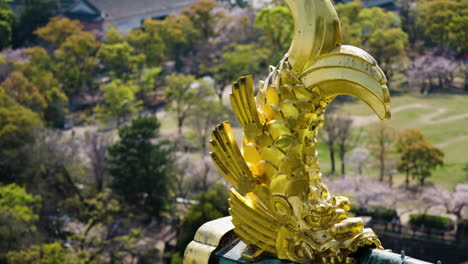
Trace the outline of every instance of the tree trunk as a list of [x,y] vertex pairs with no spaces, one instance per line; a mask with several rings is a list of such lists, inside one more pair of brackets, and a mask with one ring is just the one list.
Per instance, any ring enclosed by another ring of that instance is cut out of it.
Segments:
[[389,173],[389,186],[392,187],[393,185],[393,173]]
[[407,169],[406,171],[406,175],[405,184],[407,190],[409,186],[409,177],[410,177],[409,173],[409,169]]
[[335,174],[335,158],[334,147],[332,146],[330,146],[330,153],[331,169],[331,173],[332,175]]
[[384,153],[383,146],[380,147],[382,147],[379,159],[380,159],[380,176],[379,181],[382,182],[383,182],[384,178],[384,170],[385,166]]
[[341,167],[341,173],[342,177],[345,177],[345,146],[344,144],[340,144],[340,151]]
[[179,138],[181,138],[183,134],[182,135],[182,130],[184,119],[182,118],[178,118],[178,134]]

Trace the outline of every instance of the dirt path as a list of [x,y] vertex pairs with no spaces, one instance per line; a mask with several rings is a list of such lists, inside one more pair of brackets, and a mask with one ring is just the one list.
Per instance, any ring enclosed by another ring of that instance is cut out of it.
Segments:
[[[449,110],[446,108],[438,108],[432,113],[425,115],[417,120],[419,123],[431,125],[436,124],[447,123],[461,120],[468,119],[468,113],[458,114],[460,115],[454,115],[441,119],[436,118],[446,113]],[[354,125],[358,127],[365,126],[378,121],[378,117],[375,115],[369,115],[367,116],[351,116],[354,122]],[[429,108],[432,106],[429,104],[413,103],[415,104],[403,105],[405,106],[396,107],[391,110],[392,114],[405,110],[413,108]]]
[[436,146],[440,148],[448,146],[448,145],[460,142],[468,141],[468,135],[464,135],[466,136],[455,137],[457,138],[452,138],[443,142],[436,144]]

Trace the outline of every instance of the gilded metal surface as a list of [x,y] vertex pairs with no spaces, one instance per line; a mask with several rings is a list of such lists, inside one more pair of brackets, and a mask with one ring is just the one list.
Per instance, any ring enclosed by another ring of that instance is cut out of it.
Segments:
[[191,241],[185,250],[183,262],[185,264],[208,264],[213,256],[213,253],[220,245],[221,240],[230,232],[234,229],[234,227],[231,221],[232,217],[225,217],[211,221],[204,224],[198,229],[192,242]]
[[213,131],[211,145],[212,157],[220,172],[233,186],[230,192],[230,211],[236,234],[249,245],[244,257],[253,259],[263,253],[301,263],[347,263],[353,261],[347,256],[359,248],[370,244],[381,249],[381,244],[376,235],[371,229],[365,229],[362,219],[348,217],[347,213],[350,208],[349,200],[344,197],[331,195],[322,181],[317,156],[317,132],[324,122],[324,111],[336,95],[345,94],[362,99],[382,120],[390,117],[390,99],[385,76],[371,55],[358,48],[342,44],[340,23],[330,0],[285,0],[294,16],[295,32],[292,44],[288,52],[276,67],[271,67],[268,77],[259,84],[259,92],[255,97],[252,76],[242,77],[232,85],[231,106],[244,131],[242,149],[237,146],[228,122],[222,123]]

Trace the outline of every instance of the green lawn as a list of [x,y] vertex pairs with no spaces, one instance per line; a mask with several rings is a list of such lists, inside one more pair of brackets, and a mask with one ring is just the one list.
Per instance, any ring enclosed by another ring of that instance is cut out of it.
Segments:
[[[392,119],[385,122],[388,122],[399,131],[408,128],[419,128],[427,137],[432,142],[442,149],[445,153],[445,166],[434,171],[433,176],[429,181],[436,184],[440,184],[448,188],[452,188],[455,184],[467,181],[467,172],[462,170],[468,162],[468,96],[460,95],[443,95],[436,94],[428,96],[411,96],[409,95],[392,97]],[[358,101],[339,105],[338,111],[353,116],[359,116],[360,119],[371,118],[373,115],[369,107],[363,103]],[[364,128],[370,127],[372,123],[364,124]],[[396,181],[403,181],[400,178]],[[398,176],[402,178],[402,174]]]

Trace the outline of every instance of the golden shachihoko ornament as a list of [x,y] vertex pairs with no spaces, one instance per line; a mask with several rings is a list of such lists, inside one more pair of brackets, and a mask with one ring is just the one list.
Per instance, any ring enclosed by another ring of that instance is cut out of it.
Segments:
[[359,48],[342,44],[340,21],[330,0],[285,0],[292,13],[295,26],[293,40],[288,52],[276,67],[271,67],[267,78],[259,83],[258,93],[255,97],[252,76],[242,77],[232,85],[231,106],[244,131],[244,136],[241,149],[237,145],[228,122],[218,125],[213,132],[211,142],[212,158],[222,175],[235,187],[230,190],[230,212],[236,233],[248,246],[242,257],[252,260],[261,255],[270,255],[300,263],[342,263],[351,262],[350,254],[365,246],[383,247],[373,230],[364,227],[362,219],[349,217],[350,201],[344,197],[331,195],[323,183],[317,158],[317,132],[324,122],[324,113],[327,106],[338,95],[342,94],[354,96],[367,103],[381,119],[388,119],[390,115],[390,99],[385,75],[371,56]]

